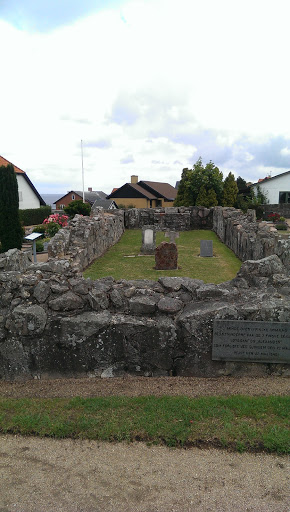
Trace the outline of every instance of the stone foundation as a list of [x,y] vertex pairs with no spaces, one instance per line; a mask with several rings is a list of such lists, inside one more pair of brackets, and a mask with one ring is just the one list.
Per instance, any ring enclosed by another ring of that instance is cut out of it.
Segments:
[[[83,278],[80,271],[120,238],[124,228],[123,212],[108,216],[105,211],[90,219],[77,216],[67,229],[62,229],[50,244],[48,263],[32,264],[25,262],[20,251],[14,250],[3,255],[0,276],[0,378],[7,379],[49,378],[67,376],[107,377],[125,375],[159,376],[164,375],[201,376],[287,374],[289,365],[212,361],[213,320],[218,319],[281,322],[290,322],[289,240],[282,241],[265,226],[256,223],[252,211],[244,216],[238,210],[217,207],[212,211],[214,228],[220,238],[245,262],[234,280],[219,285],[207,284],[199,280],[163,277],[156,281],[115,281],[112,277],[93,281]],[[159,227],[173,221],[159,218]]]

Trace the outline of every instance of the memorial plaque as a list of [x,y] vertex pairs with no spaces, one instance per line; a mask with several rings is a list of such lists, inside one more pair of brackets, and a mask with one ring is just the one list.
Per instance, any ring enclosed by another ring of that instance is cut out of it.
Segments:
[[213,241],[211,240],[201,240],[200,243],[200,256],[203,257],[213,257]]
[[290,323],[274,322],[252,321],[224,320],[214,320],[213,339],[212,360],[236,361],[259,362],[272,363],[290,363]]

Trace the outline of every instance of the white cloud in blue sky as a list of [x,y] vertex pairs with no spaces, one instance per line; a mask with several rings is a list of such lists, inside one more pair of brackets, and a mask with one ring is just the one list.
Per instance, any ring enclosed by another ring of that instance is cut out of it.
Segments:
[[290,120],[288,48],[288,23],[290,8],[286,0],[172,0],[82,0],[53,0],[46,2],[27,0],[5,0],[0,3],[0,40],[2,77],[0,87],[0,154],[27,172],[31,180],[41,193],[81,188],[81,139],[83,143],[85,186],[108,192],[130,180],[130,174],[137,174],[139,179],[175,183],[180,178],[183,167],[191,167],[200,155],[205,163],[211,159],[226,174],[230,171],[250,181],[256,181],[270,172],[274,175],[290,169]]
[[70,24],[81,18],[104,9],[113,8],[121,4],[122,0],[49,0],[45,1],[41,0],[1,0],[0,5],[0,18],[4,19],[20,30],[31,31],[45,32],[53,30],[61,26]]

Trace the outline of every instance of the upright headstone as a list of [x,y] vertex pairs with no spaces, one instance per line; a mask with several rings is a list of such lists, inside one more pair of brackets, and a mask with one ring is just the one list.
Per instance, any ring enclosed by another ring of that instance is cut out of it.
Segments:
[[213,257],[213,241],[211,240],[201,240],[200,243],[200,256],[203,257]]
[[155,269],[158,270],[169,270],[178,269],[177,265],[178,255],[177,247],[175,243],[166,242],[162,242],[155,250],[155,264],[156,262]]
[[176,243],[176,239],[179,238],[179,232],[175,231],[168,231],[166,232],[165,233],[165,237],[169,237],[170,241],[170,243]]
[[155,253],[156,243],[156,231],[154,226],[146,225],[142,227],[142,246],[140,250],[141,254],[153,254]]

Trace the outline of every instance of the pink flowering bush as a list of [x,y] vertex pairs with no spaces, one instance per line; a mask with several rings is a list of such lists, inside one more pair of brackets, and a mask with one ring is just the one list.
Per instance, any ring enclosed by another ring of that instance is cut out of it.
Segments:
[[68,218],[70,218],[66,215],[61,215],[57,213],[56,214],[52,214],[43,221],[43,224],[48,224],[52,222],[61,226],[62,227],[66,226],[68,222]]
[[60,228],[66,226],[68,222],[68,218],[70,218],[66,215],[61,215],[57,213],[56,214],[52,214],[43,221],[43,223],[45,226],[45,231],[46,235],[50,238],[54,236],[58,231]]

